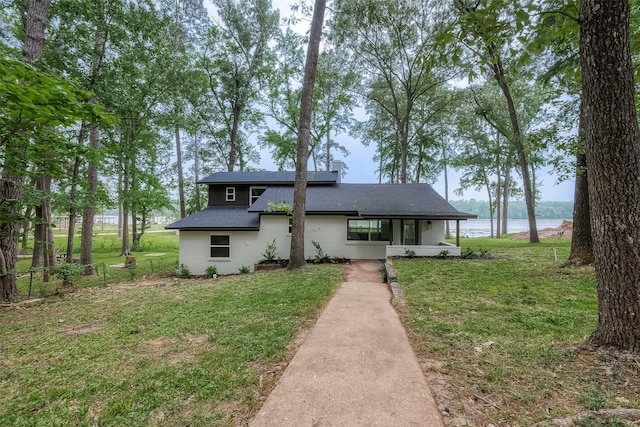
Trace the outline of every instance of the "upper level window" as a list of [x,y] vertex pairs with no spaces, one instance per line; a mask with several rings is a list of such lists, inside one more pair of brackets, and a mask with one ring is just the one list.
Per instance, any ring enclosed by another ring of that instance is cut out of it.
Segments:
[[249,204],[251,205],[263,194],[266,189],[266,187],[250,187],[250,199]]
[[391,223],[389,219],[370,220],[354,219],[349,219],[347,226],[347,240],[372,241],[391,241]]
[[235,201],[235,187],[226,187],[226,202]]

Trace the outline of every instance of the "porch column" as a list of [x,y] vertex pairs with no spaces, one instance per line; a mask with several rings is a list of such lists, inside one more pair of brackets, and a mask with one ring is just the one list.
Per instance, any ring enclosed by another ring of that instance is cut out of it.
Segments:
[[460,247],[460,230],[459,228],[460,220],[456,220],[456,246],[459,247]]

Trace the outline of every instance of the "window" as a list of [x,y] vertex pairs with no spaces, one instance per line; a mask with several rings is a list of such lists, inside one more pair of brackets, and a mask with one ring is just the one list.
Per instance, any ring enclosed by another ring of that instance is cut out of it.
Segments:
[[226,187],[226,202],[235,201],[235,187]]
[[372,220],[350,219],[349,218],[347,226],[347,240],[364,241],[391,241],[391,223],[389,219]]
[[266,189],[266,187],[250,187],[250,199],[249,204],[251,205],[263,194]]
[[230,236],[226,235],[210,235],[210,258],[229,258],[230,254]]

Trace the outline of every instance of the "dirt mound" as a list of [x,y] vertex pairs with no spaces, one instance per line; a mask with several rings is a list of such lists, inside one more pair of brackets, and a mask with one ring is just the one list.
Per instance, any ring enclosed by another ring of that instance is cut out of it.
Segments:
[[[573,221],[563,220],[560,226],[553,228],[547,228],[538,230],[538,234],[539,238],[548,238],[552,237],[561,238],[566,238],[571,239],[572,235]],[[513,236],[511,240],[529,240],[531,234],[527,231],[521,232]]]

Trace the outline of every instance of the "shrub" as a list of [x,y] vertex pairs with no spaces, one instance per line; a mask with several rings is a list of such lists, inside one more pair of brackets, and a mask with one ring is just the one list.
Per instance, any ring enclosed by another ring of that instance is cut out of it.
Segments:
[[278,203],[268,202],[268,206],[265,210],[266,213],[281,212],[285,212],[288,216],[292,214],[293,209],[291,205],[284,202],[280,203]]
[[414,250],[406,248],[405,251],[405,257],[410,258],[415,258],[416,256],[416,252]]
[[276,241],[275,237],[272,242],[268,243],[267,244],[265,251],[262,255],[266,261],[270,262],[271,263],[275,261],[278,255]]
[[246,274],[250,273],[250,267],[243,265],[239,268],[239,273],[242,274]]
[[316,263],[326,263],[330,262],[330,257],[324,251],[319,242],[315,241],[311,241],[316,251],[315,260]]
[[213,265],[211,265],[206,268],[205,273],[208,278],[212,278],[216,276],[217,274],[217,266]]
[[490,258],[490,256],[488,250],[487,250],[480,248],[477,253],[472,249],[471,248],[467,248],[461,252],[461,258],[464,259],[475,259],[479,258],[486,259]]
[[187,266],[181,265],[178,271],[178,275],[180,278],[187,279],[191,277],[191,273],[189,268]]
[[73,286],[72,278],[80,276],[83,274],[83,268],[80,264],[70,263],[64,263],[55,269],[56,276],[63,280],[63,286]]
[[437,258],[444,259],[446,259],[450,253],[450,251],[448,250],[441,250],[437,256]]
[[462,259],[473,259],[477,258],[477,255],[472,248],[467,248],[462,251],[460,256],[461,256]]

